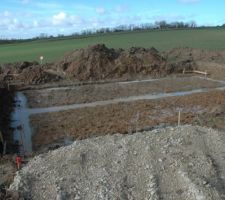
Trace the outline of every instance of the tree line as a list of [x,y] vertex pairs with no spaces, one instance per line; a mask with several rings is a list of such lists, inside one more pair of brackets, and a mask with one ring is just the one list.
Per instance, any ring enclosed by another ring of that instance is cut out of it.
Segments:
[[[154,30],[163,30],[184,29],[205,28],[209,28],[205,26],[197,26],[196,22],[195,21],[185,22],[179,21],[171,22],[169,23],[164,20],[161,21],[157,21],[154,23],[148,23],[136,25],[134,24],[124,25],[120,25],[116,27],[110,28],[109,27],[97,29],[96,30],[92,29],[87,29],[80,32],[76,32],[72,34],[68,35],[58,34],[60,35],[55,36],[44,33],[42,33],[38,36],[30,39],[0,39],[0,44],[14,43],[19,42],[42,40],[50,39],[51,40],[75,38],[80,38],[92,36],[102,34],[110,33],[127,32],[139,31]],[[225,28],[225,24],[222,25],[217,27],[221,27]]]

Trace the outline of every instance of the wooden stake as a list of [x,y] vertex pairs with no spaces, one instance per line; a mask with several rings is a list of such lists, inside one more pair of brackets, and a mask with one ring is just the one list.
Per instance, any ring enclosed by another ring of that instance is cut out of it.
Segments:
[[178,128],[180,125],[180,121],[181,115],[181,111],[179,109],[178,118]]

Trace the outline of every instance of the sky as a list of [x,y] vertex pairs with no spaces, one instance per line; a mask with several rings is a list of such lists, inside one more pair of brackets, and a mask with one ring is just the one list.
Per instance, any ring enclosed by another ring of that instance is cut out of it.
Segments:
[[225,14],[224,10],[225,6],[225,1],[221,0],[214,1],[212,0],[112,0],[114,1],[106,0],[34,0],[0,0],[0,39],[6,39],[16,38],[20,39],[36,37],[43,33],[56,36],[56,35],[61,34],[67,35],[89,29],[98,29],[104,27],[115,27],[119,25],[128,24],[154,23],[155,21],[166,20],[167,22],[178,21],[185,21],[183,22],[195,21],[199,25],[220,25],[225,23]]

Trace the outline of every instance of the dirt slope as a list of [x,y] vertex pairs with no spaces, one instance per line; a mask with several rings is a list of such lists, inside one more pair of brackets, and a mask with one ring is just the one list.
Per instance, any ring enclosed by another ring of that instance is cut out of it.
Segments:
[[17,83],[30,84],[40,84],[58,81],[62,78],[58,76],[47,71],[46,68],[50,67],[50,65],[48,66],[49,65],[40,66],[38,62],[32,62],[11,63],[5,64],[0,66],[0,80],[13,82]]
[[[223,78],[225,75],[225,52],[203,50],[187,48],[176,48],[164,53],[159,53],[155,48],[149,48],[133,47],[127,50],[121,49],[112,49],[108,48],[103,44],[98,44],[84,49],[80,49],[67,53],[63,59],[57,62],[40,66],[38,62],[25,62],[10,64],[5,64],[0,66],[0,76],[4,75],[4,78],[22,82],[26,84],[37,84],[58,81],[62,79],[66,79],[79,81],[83,81],[121,79],[135,79],[149,77],[155,78],[156,77],[160,77],[176,73],[182,73],[183,69],[189,70],[196,69],[209,72],[212,78]],[[9,76],[9,74],[17,74],[17,76]]]
[[225,52],[223,51],[213,51],[197,49],[190,48],[186,47],[187,48],[175,48],[167,52],[166,54],[171,60],[171,58],[183,60],[184,59],[188,59],[198,61],[214,62],[217,63],[225,64]]
[[41,67],[39,66],[33,66],[35,67],[30,67],[23,70],[19,76],[18,75],[17,80],[21,81],[27,84],[40,84],[59,81],[62,78],[58,76],[50,73],[46,71]]
[[[148,76],[155,77],[164,76],[170,73],[182,71],[174,66],[166,66],[166,59],[160,55],[160,54],[156,49],[152,48],[151,49],[139,48],[134,47],[128,50],[118,49],[117,50],[108,48],[103,44],[99,44],[83,49],[76,50],[63,57],[65,58],[56,64],[57,69],[64,72],[68,76],[80,81],[89,80],[111,79],[124,78],[141,77]],[[184,66],[186,67],[192,67],[191,66]],[[179,66],[183,69],[183,66]]]
[[210,77],[222,79],[224,79],[225,75],[225,51],[212,51],[196,49],[188,48],[176,48],[163,54],[167,59],[168,63],[180,63],[181,66],[185,66],[181,63],[188,61],[194,63],[194,68],[195,68],[202,71],[207,71],[210,75]]
[[150,132],[137,133],[132,135],[118,135],[100,137],[78,141],[71,145],[36,157],[16,175],[10,190],[18,190],[28,199],[87,199],[97,200],[114,199],[144,199],[157,200],[161,199],[170,200],[217,200],[224,199],[225,192],[224,188],[225,164],[223,157],[225,137],[224,133],[201,127],[185,126],[177,128],[156,129]]

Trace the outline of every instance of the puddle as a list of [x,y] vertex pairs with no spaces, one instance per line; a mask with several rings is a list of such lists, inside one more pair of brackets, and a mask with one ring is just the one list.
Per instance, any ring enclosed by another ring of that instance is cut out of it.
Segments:
[[17,92],[14,99],[15,103],[14,111],[13,112],[11,116],[11,122],[12,120],[11,126],[14,130],[13,135],[14,141],[17,142],[18,141],[20,145],[19,148],[21,154],[28,154],[32,152],[32,132],[29,121],[29,113],[27,107],[27,100],[25,96],[22,92]]

